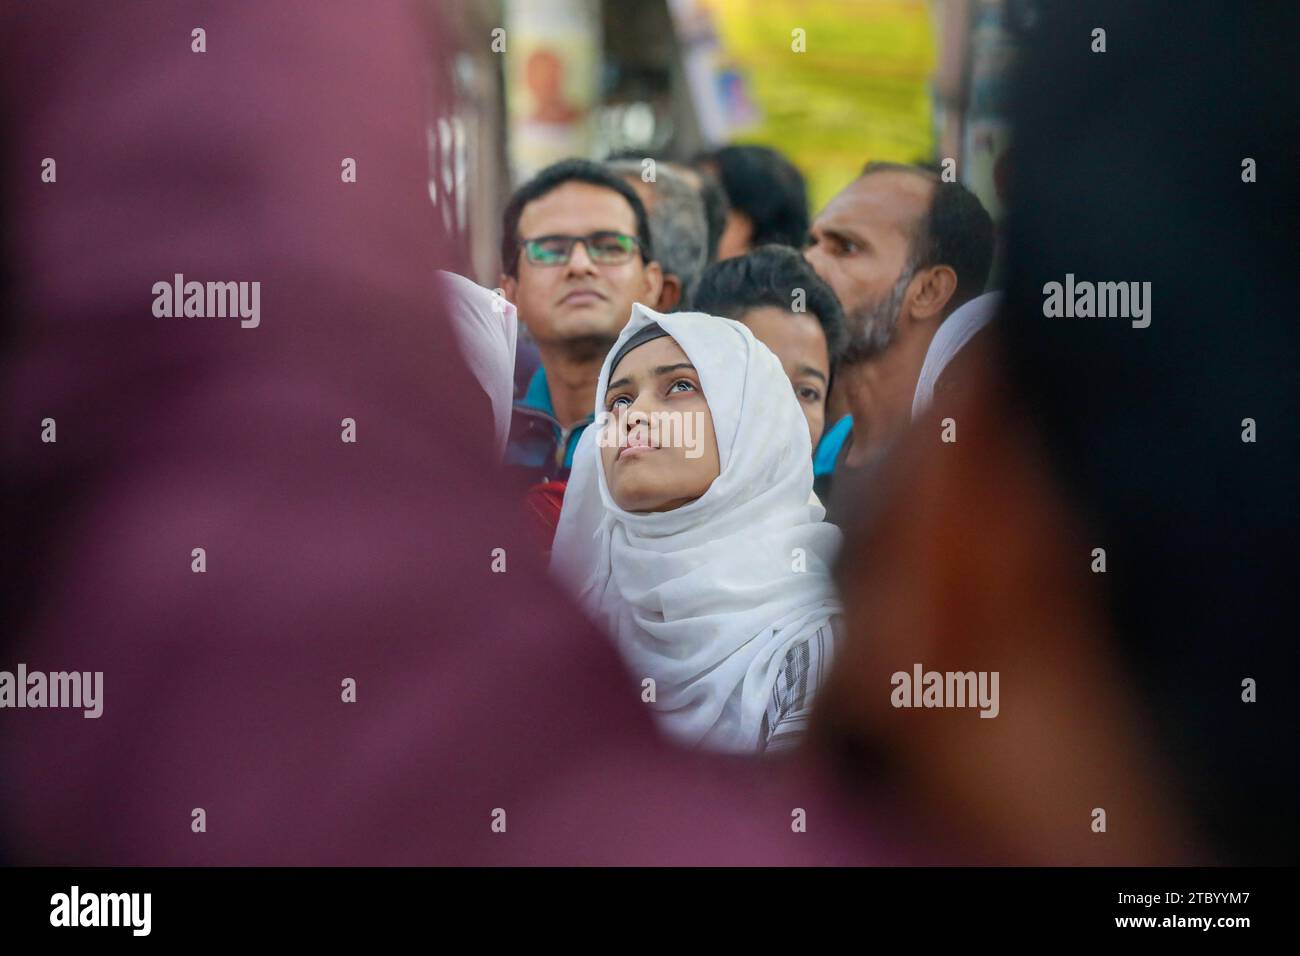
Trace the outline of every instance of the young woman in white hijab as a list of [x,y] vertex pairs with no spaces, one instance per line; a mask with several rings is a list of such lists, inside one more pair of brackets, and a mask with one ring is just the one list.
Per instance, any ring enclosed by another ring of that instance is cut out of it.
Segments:
[[833,650],[832,618],[840,613],[829,571],[841,537],[811,493],[813,477],[808,426],[780,361],[739,322],[696,313],[662,315],[638,304],[603,366],[597,387],[596,422],[580,439],[555,539],[551,566],[613,637],[669,736],[690,746],[752,754],[785,749],[797,740]]

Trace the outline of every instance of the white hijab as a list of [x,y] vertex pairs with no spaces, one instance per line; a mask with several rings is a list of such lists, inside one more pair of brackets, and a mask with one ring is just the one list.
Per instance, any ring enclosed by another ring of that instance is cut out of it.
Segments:
[[488,396],[493,411],[495,446],[498,458],[503,456],[507,444],[513,405],[513,381],[518,325],[516,307],[501,295],[455,273],[440,271],[436,274],[443,281],[448,312],[463,356],[472,372]]
[[[637,680],[655,679],[656,708],[668,733],[685,744],[749,753],[758,748],[762,719],[787,652],[840,612],[828,572],[840,540],[839,530],[823,521],[824,509],[809,497],[813,480],[808,427],[780,361],[739,322],[696,313],[661,314],[639,305],[606,359],[597,386],[597,423],[585,431],[576,450],[552,553],[552,569],[575,589],[581,601],[612,634]],[[665,513],[630,513],[616,506],[608,489],[597,443],[613,355],[638,329],[657,321],[695,365],[711,415],[719,450],[720,473],[702,497]]]
[[967,343],[994,317],[1001,300],[1001,292],[988,292],[966,302],[941,323],[930,344],[920,373],[912,407],[912,420],[917,419],[928,409],[933,400],[934,389],[943,371]]

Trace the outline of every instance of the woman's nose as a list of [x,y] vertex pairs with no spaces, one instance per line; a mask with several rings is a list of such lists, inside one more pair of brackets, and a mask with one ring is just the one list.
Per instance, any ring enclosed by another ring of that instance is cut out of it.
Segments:
[[639,425],[648,424],[650,417],[649,410],[640,404],[641,398],[635,403],[627,408],[626,425],[629,432],[635,427]]

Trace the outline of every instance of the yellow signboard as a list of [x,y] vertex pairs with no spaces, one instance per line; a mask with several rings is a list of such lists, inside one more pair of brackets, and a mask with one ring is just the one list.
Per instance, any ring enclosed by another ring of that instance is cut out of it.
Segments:
[[709,12],[720,43],[717,62],[724,84],[744,86],[735,115],[748,124],[729,130],[730,141],[769,144],[786,153],[806,175],[814,213],[870,160],[914,161],[931,159],[934,147],[930,79],[935,67],[937,43],[927,0],[695,0],[694,5]]

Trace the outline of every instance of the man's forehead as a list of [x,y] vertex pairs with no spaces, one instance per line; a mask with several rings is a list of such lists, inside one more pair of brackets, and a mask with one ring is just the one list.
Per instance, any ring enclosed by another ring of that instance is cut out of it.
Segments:
[[616,230],[634,234],[636,230],[636,216],[631,206],[623,196],[609,188],[581,182],[569,182],[556,188],[526,205],[520,216],[520,232],[526,236],[548,233],[583,234],[601,230]]
[[905,235],[910,235],[916,223],[928,210],[934,187],[928,178],[903,171],[880,171],[860,177],[832,198],[814,224],[817,229],[851,229],[859,232],[893,228]]

